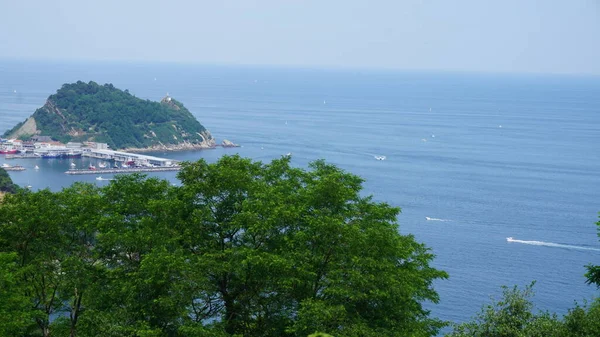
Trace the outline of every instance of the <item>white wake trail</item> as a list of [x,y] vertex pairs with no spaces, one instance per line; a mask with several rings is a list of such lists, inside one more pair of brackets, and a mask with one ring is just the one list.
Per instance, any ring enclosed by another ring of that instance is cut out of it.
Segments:
[[508,237],[507,240],[509,242],[525,244],[531,245],[542,246],[570,249],[574,249],[600,252],[600,248],[596,248],[588,247],[573,245],[561,244],[549,242],[539,241],[535,241],[521,240],[515,239],[511,237]]
[[451,220],[445,219],[435,218],[429,217],[425,217],[427,221],[439,221],[444,222],[453,221]]

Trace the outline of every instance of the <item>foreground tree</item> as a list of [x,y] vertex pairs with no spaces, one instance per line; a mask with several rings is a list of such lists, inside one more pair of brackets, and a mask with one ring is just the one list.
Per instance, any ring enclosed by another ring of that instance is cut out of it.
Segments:
[[30,305],[30,299],[24,293],[23,284],[20,280],[21,277],[17,263],[17,258],[16,254],[0,253],[0,337],[18,336],[24,334],[32,327],[33,315]]
[[222,158],[219,162],[210,165],[202,161],[186,165],[179,175],[183,185],[181,191],[182,209],[186,210],[180,226],[184,246],[194,256],[193,263],[203,272],[196,281],[199,287],[191,306],[196,322],[210,320],[219,322],[227,333],[251,336],[305,336],[316,331],[326,332],[338,336],[433,336],[443,324],[429,317],[429,312],[422,307],[422,301],[437,302],[438,298],[432,287],[432,281],[448,275],[429,266],[433,256],[426,247],[416,242],[413,237],[399,234],[396,219],[400,209],[360,196],[363,179],[320,161],[312,163],[309,171],[290,167],[289,157],[265,165],[235,156]]
[[451,333],[446,337],[595,337],[600,336],[600,299],[594,300],[591,304],[582,306],[577,305],[572,309],[561,319],[557,315],[546,312],[533,313],[532,293],[533,283],[524,289],[503,287],[503,297],[495,303],[484,306],[482,310],[472,321],[455,325]]
[[[37,327],[37,335],[54,336],[306,336],[317,331],[335,336],[434,336],[444,324],[430,316],[422,303],[439,301],[432,287],[433,280],[448,277],[445,273],[429,266],[434,255],[410,235],[400,235],[396,219],[399,209],[360,195],[363,180],[323,161],[312,162],[308,170],[291,167],[289,157],[266,164],[232,156],[210,165],[203,160],[185,164],[178,176],[183,186],[174,187],[166,181],[137,175],[121,176],[102,189],[81,183],[57,193],[46,191],[20,193],[7,197],[0,206],[0,252],[8,256],[1,268],[11,273],[6,282],[17,296],[10,300],[20,310],[18,325],[6,327],[16,332]],[[22,308],[22,297],[28,298],[29,308]]]
[[[600,266],[598,265],[591,265],[591,264],[587,266],[587,270],[588,270],[586,274],[588,284],[595,284],[599,289],[600,287]],[[600,238],[600,221],[599,221],[595,223],[598,227],[598,235]]]
[[16,193],[18,189],[18,186],[13,183],[8,173],[5,169],[0,167],[0,196],[5,193]]

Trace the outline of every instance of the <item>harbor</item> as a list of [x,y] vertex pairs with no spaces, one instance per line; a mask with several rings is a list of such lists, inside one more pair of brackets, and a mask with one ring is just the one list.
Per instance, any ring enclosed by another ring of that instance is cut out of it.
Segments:
[[[16,148],[12,146],[3,146],[5,159],[47,159],[51,160],[56,159],[66,159],[71,160],[70,167],[65,173],[70,175],[101,174],[133,173],[140,172],[157,172],[176,171],[180,169],[179,165],[180,161],[141,154],[110,150],[105,143],[94,143],[87,147],[83,147],[79,144],[68,143],[69,146],[39,145],[32,150],[22,147]],[[90,158],[99,160],[97,167],[91,163],[87,168],[76,169],[73,159],[82,158]],[[26,169],[23,166],[3,164],[2,167],[9,171],[21,171]],[[36,164],[36,169],[39,169]]]

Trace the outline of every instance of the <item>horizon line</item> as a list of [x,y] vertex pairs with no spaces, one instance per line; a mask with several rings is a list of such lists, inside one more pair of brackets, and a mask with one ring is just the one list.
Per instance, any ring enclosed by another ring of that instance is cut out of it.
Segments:
[[349,65],[330,65],[326,64],[318,65],[286,64],[248,63],[224,63],[203,61],[159,60],[117,59],[80,59],[58,58],[49,58],[45,59],[33,57],[6,57],[0,56],[0,62],[19,62],[24,63],[28,62],[43,63],[68,64],[68,63],[81,64],[91,63],[102,64],[122,64],[155,65],[191,66],[204,67],[229,67],[252,68],[263,68],[297,70],[311,70],[340,71],[363,71],[379,73],[381,72],[400,73],[443,73],[491,75],[498,75],[509,76],[513,75],[544,76],[590,77],[596,78],[600,78],[600,73],[565,72],[524,71],[478,70],[468,69],[416,68],[386,67]]

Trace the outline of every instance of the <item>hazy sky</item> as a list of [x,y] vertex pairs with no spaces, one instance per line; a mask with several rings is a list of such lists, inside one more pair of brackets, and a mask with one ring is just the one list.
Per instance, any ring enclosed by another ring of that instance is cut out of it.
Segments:
[[128,60],[190,62],[200,63],[323,66],[504,72],[540,72],[600,74],[600,0],[372,0],[210,0],[163,0],[0,0],[0,58],[7,59]]

